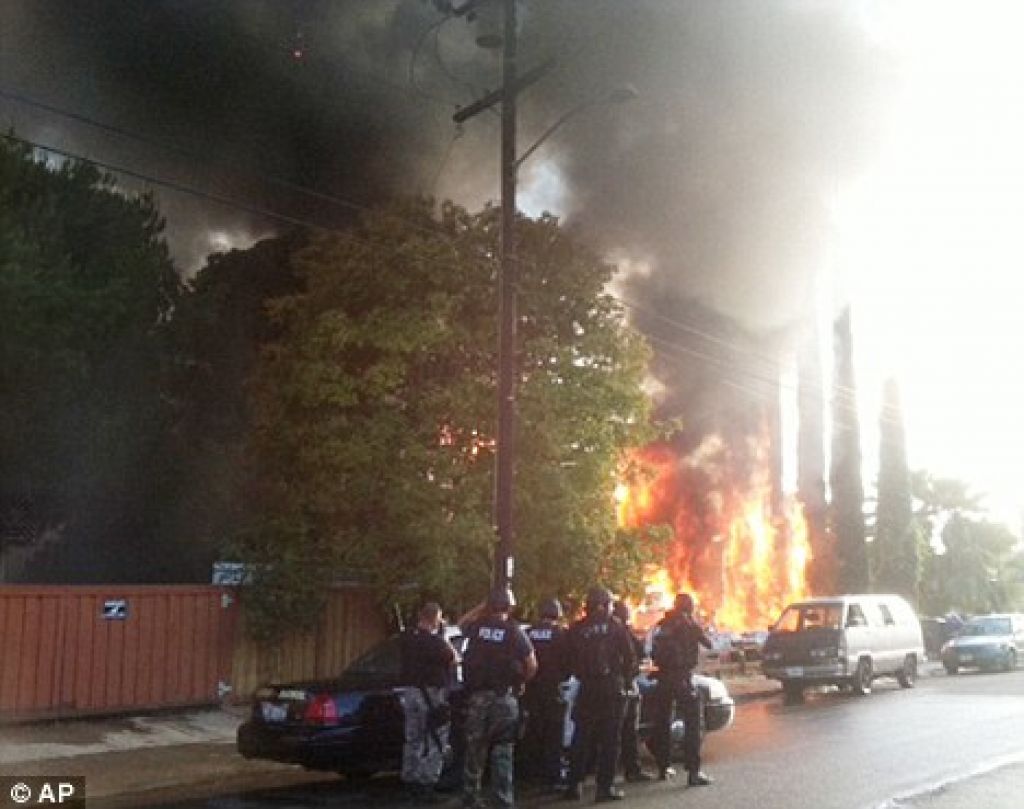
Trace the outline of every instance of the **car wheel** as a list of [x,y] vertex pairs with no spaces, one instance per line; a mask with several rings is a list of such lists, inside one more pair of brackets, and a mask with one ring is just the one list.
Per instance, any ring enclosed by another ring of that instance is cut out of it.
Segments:
[[1017,655],[1015,649],[1011,649],[1007,652],[1004,670],[1009,672],[1015,670],[1017,665]]
[[859,695],[866,695],[871,693],[872,683],[872,670],[871,661],[867,658],[862,658],[858,663],[856,671],[853,678],[852,686],[855,693]]
[[896,674],[897,681],[902,688],[910,688],[914,687],[917,676],[917,659],[915,655],[911,654],[906,656],[903,667]]
[[804,687],[800,682],[785,681],[783,684],[784,703],[789,704],[799,703],[803,702],[804,696]]
[[944,665],[945,669],[949,675],[957,675],[959,668],[956,663],[945,663]]

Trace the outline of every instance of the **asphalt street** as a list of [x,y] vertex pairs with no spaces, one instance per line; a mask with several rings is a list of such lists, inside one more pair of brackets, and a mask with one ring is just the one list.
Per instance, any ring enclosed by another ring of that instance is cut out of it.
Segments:
[[[784,705],[779,697],[740,705],[734,727],[709,736],[705,746],[706,770],[717,779],[712,787],[690,790],[678,783],[631,786],[625,805],[643,807],[694,807],[780,809],[954,809],[971,806],[998,809],[1024,806],[1024,670],[1008,674],[966,674],[923,678],[914,690],[900,690],[894,682],[879,681],[870,697],[859,697],[834,691],[810,694],[802,704]],[[163,803],[169,809],[284,809],[290,807],[401,805],[400,786],[394,778],[379,777],[360,785],[330,778],[311,784],[232,793],[204,800]],[[551,797],[522,793],[521,806],[567,805]],[[584,800],[593,797],[591,785]]]

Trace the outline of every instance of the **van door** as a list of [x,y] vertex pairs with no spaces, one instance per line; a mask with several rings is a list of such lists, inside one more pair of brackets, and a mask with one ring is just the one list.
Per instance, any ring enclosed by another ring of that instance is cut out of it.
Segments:
[[847,657],[850,662],[847,670],[852,673],[855,669],[859,658],[864,655],[872,656],[872,638],[873,628],[863,605],[857,602],[852,602],[848,605],[847,613],[844,623],[844,636],[846,641]]
[[892,673],[901,667],[903,658],[901,638],[901,634],[890,606],[883,602],[876,603],[880,625],[875,646],[876,657],[875,668],[876,672]]

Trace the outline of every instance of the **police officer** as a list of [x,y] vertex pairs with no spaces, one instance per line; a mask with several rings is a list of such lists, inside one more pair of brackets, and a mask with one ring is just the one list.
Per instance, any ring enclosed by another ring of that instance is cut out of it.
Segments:
[[659,778],[665,781],[676,774],[671,767],[671,728],[675,706],[679,705],[685,725],[684,744],[684,765],[688,773],[688,786],[703,786],[711,783],[711,779],[700,770],[700,758],[702,711],[700,692],[694,685],[692,675],[698,663],[698,644],[711,650],[713,644],[693,616],[694,600],[689,594],[683,593],[676,597],[673,608],[659,624],[654,637],[653,657],[658,669],[658,682],[654,736],[654,751],[659,767]]
[[[652,776],[641,768],[639,752],[640,696],[637,675],[627,684],[625,710],[622,724],[620,761],[627,782],[645,782],[653,780]],[[639,639],[630,624],[630,608],[624,601],[617,601],[613,609],[613,615],[627,630],[638,662],[644,657],[644,643]]]
[[456,652],[441,632],[443,624],[441,607],[433,602],[428,602],[420,608],[416,625],[403,634],[400,648],[403,689],[401,697],[405,721],[405,730],[401,778],[408,787],[412,797],[423,802],[433,802],[435,796],[434,789],[441,773],[448,739],[449,722],[435,726],[430,720],[431,712],[446,704],[447,692],[453,667],[457,661]]
[[518,624],[510,619],[509,612],[515,603],[512,592],[505,588],[494,588],[488,597],[483,617],[467,629],[468,642],[463,663],[468,702],[465,724],[466,745],[464,775],[463,804],[469,809],[485,806],[481,798],[481,780],[484,767],[490,753],[491,783],[498,805],[505,807],[514,807],[514,747],[518,724],[518,694],[523,684],[534,676],[537,670],[537,660],[531,642]]
[[542,602],[539,607],[539,620],[526,632],[535,649],[538,665],[537,676],[527,684],[522,703],[527,713],[526,732],[521,747],[528,757],[526,762],[529,772],[545,784],[553,786],[560,781],[565,711],[559,685],[566,677],[565,642],[565,628],[560,624],[563,614],[561,603],[554,597]]
[[625,627],[611,616],[612,597],[604,587],[595,587],[587,594],[585,618],[573,625],[568,634],[569,669],[581,682],[573,713],[575,726],[565,799],[580,800],[582,783],[592,755],[596,753],[597,802],[621,800],[625,794],[612,785],[618,760],[621,726],[625,704],[625,686],[636,674],[636,661],[632,643]]

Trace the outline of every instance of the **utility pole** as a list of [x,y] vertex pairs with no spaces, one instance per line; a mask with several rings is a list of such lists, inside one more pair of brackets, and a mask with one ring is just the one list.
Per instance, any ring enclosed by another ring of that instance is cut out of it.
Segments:
[[514,482],[517,428],[517,396],[518,380],[517,327],[518,263],[516,252],[516,202],[517,180],[516,146],[517,42],[516,0],[504,0],[504,25],[502,71],[501,145],[501,195],[498,366],[498,422],[494,503],[494,511],[497,533],[494,580],[496,586],[510,586],[515,574]]
[[[517,35],[516,0],[497,0],[503,3],[502,84],[500,91],[493,92],[454,114],[453,121],[461,123],[501,101],[500,183],[500,248],[498,307],[497,384],[497,425],[493,512],[496,535],[494,559],[494,586],[510,586],[515,574],[514,480],[515,475],[517,412],[516,404],[519,370],[517,350],[517,320],[518,266],[516,251],[516,189],[517,181],[516,138],[517,130],[516,97],[518,92],[536,81],[551,69],[553,62],[545,63],[519,78],[517,68]],[[456,12],[462,15],[475,9],[480,3],[470,1]]]
[[[519,75],[517,64],[517,27],[516,0],[470,0],[452,11],[459,16],[475,13],[486,3],[503,4],[502,63],[501,89],[490,93],[455,113],[452,120],[458,124],[501,102],[500,183],[500,249],[498,307],[497,385],[498,401],[493,516],[496,533],[494,560],[494,585],[510,586],[515,576],[515,539],[514,489],[517,448],[517,393],[519,377],[517,296],[519,284],[519,269],[516,239],[517,195],[517,169],[566,120],[596,103],[625,101],[637,95],[635,89],[629,86],[620,87],[605,97],[586,101],[559,117],[521,157],[517,158],[517,95],[549,73],[557,64],[552,58]],[[497,37],[490,36],[477,41],[482,47],[495,47]]]

